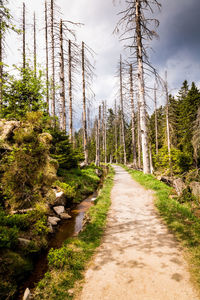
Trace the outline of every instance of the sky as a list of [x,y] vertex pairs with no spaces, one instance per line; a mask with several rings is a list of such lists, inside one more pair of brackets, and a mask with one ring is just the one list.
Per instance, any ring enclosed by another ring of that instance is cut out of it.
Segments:
[[[187,79],[190,84],[194,80],[200,89],[200,35],[199,31],[200,25],[200,0],[160,0],[162,6],[161,11],[155,11],[154,17],[159,19],[160,25],[157,31],[159,35],[159,39],[152,41],[150,45],[154,50],[149,50],[150,59],[162,77],[167,69],[168,75],[169,91],[174,94],[179,90],[184,80]],[[96,53],[95,60],[95,71],[96,75],[93,88],[96,96],[95,100],[97,104],[103,100],[107,100],[108,106],[112,104],[115,97],[116,71],[120,53],[125,58],[126,54],[117,36],[112,33],[120,16],[116,15],[121,10],[124,5],[124,0],[118,0],[114,6],[112,0],[57,0],[56,3],[60,7],[63,19],[85,24],[81,28],[77,29],[77,34],[78,40],[86,42]],[[27,39],[27,48],[29,48],[31,54],[33,41],[31,24],[33,11],[35,10],[38,23],[38,47],[39,61],[45,62],[44,51],[44,36],[43,32],[44,24],[43,20],[44,14],[44,0],[24,0],[27,11],[27,32],[29,32]],[[7,40],[8,52],[6,61],[9,65],[19,63],[21,56],[20,50],[21,42],[21,37],[15,37],[12,33]],[[22,0],[10,0],[10,6],[11,12],[16,20],[20,20]],[[159,104],[163,103],[164,99],[160,96]]]

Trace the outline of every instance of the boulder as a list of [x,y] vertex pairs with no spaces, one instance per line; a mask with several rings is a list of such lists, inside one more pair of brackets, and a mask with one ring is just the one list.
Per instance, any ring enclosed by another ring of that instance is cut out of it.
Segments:
[[65,193],[63,191],[59,191],[55,189],[54,188],[55,196],[55,200],[54,205],[59,206],[65,206],[66,204],[67,199],[66,198]]
[[64,220],[71,219],[72,218],[68,213],[64,213],[64,212],[60,214],[60,218]]
[[53,217],[49,216],[48,219],[48,221],[51,225],[56,226],[58,222],[62,221],[61,220],[61,219],[57,217]]
[[[174,182],[173,178],[165,176],[158,176],[161,178],[159,180],[165,183],[170,186],[173,186],[173,182]],[[158,177],[157,178],[158,180]]]
[[30,244],[31,240],[23,238],[18,238],[18,240],[21,246],[26,247]]
[[42,167],[43,179],[45,185],[51,186],[57,179],[57,172],[59,165],[57,161],[57,160],[50,158],[52,157],[47,156],[46,162],[45,166]]
[[45,132],[41,134],[40,134],[38,138],[40,142],[46,145],[50,145],[53,138],[52,135],[46,132]]
[[54,230],[52,224],[48,223],[49,233],[54,233]]
[[59,214],[64,213],[65,209],[64,206],[54,206],[53,209],[57,215],[61,215]]
[[200,182],[199,182],[194,181],[190,183],[189,186],[193,195],[199,199],[200,199]]
[[23,298],[23,300],[29,300],[31,296],[31,294],[29,288],[26,288]]
[[186,187],[186,186],[182,179],[180,178],[176,178],[178,179],[173,180],[173,186],[175,189],[179,197],[181,195],[183,191]]
[[19,127],[20,123],[19,121],[9,121],[2,119],[4,120],[0,120],[0,139],[3,140],[9,140],[9,138],[11,138],[14,129]]

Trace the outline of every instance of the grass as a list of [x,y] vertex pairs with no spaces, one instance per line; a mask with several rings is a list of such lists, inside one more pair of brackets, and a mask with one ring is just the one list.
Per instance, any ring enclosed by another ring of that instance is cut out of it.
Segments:
[[160,214],[182,245],[185,250],[187,249],[187,257],[189,264],[192,276],[199,290],[200,290],[200,219],[194,215],[191,206],[186,203],[180,203],[176,200],[172,199],[169,197],[172,192],[172,188],[161,182],[151,175],[146,175],[139,171],[129,169],[124,166],[125,170],[129,172],[134,179],[146,188],[155,191],[155,204]]
[[91,194],[97,187],[100,181],[100,179],[96,173],[96,166],[91,165],[86,167],[82,169],[79,168],[67,170],[60,169],[58,173],[59,176],[61,177],[62,181],[70,185],[76,191],[76,195],[73,200],[74,203],[77,203],[84,199],[87,195]]
[[82,232],[80,233],[78,237],[66,240],[64,244],[60,249],[50,250],[48,257],[49,269],[44,278],[39,283],[35,291],[34,299],[44,299],[52,300],[71,299],[74,297],[70,293],[70,289],[72,289],[77,281],[83,278],[83,273],[89,260],[93,254],[96,248],[100,245],[101,239],[105,226],[107,213],[111,202],[110,195],[113,183],[114,170],[110,168],[109,173],[105,179],[103,187],[99,195],[95,201],[95,205],[91,207],[88,213],[89,221]]

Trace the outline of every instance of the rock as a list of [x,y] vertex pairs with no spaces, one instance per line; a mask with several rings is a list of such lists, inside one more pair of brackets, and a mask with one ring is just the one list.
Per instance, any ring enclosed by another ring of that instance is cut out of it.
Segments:
[[96,200],[96,197],[93,197],[91,200],[92,202]]
[[175,189],[179,197],[181,195],[183,191],[186,187],[186,186],[182,179],[180,178],[176,178],[178,179],[173,180],[173,186]]
[[13,131],[14,129],[19,127],[20,123],[19,121],[9,121],[2,119],[4,120],[0,120],[0,139],[3,140],[8,140],[12,137],[13,133]]
[[65,220],[73,218],[68,214],[63,212],[63,213],[60,214],[60,218]]
[[26,288],[23,298],[23,300],[29,300],[31,295],[29,288]]
[[101,177],[102,175],[102,171],[98,169],[96,169],[95,172],[97,175],[97,176]]
[[18,238],[18,240],[21,246],[26,247],[30,244],[31,240],[23,238]]
[[54,205],[59,206],[64,206],[66,205],[66,201],[67,201],[66,197],[63,191],[59,191],[59,193],[55,188],[54,190],[56,199],[55,197],[55,200]]
[[189,186],[193,195],[199,199],[200,197],[200,182],[199,182],[194,181],[190,183]]
[[165,183],[170,186],[173,186],[173,178],[165,176],[160,176],[160,179],[159,180]]
[[86,166],[85,162],[81,162],[79,165],[81,169],[82,168]]
[[57,172],[59,165],[57,161],[58,160],[52,159],[52,158],[48,156],[46,160],[46,162],[45,166],[42,167],[43,177],[44,184],[50,186],[57,180]]
[[55,217],[53,217],[49,216],[48,219],[48,221],[51,225],[56,226],[58,222],[62,221],[59,219],[61,218]]
[[57,215],[61,215],[59,214],[64,213],[65,209],[64,206],[54,206],[53,209]]
[[51,223],[48,223],[49,233],[54,233],[54,231],[53,227]]
[[69,289],[68,292],[69,296],[73,296],[74,294],[74,289]]
[[53,138],[52,135],[46,132],[45,132],[41,134],[40,134],[38,138],[40,142],[46,145],[50,145]]

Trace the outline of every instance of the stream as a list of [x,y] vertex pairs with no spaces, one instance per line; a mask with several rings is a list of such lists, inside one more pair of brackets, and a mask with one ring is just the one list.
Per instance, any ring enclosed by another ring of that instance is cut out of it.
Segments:
[[34,264],[34,268],[27,280],[22,284],[18,294],[17,299],[20,300],[23,298],[24,292],[27,287],[31,290],[35,287],[38,282],[43,278],[48,269],[48,262],[47,258],[50,248],[60,248],[66,239],[77,235],[81,230],[83,226],[83,221],[85,214],[88,210],[93,204],[94,198],[95,200],[98,194],[96,190],[93,194],[83,201],[70,211],[71,219],[66,220],[62,220],[56,228],[55,232],[50,239],[49,244],[47,249],[43,250],[37,258]]

